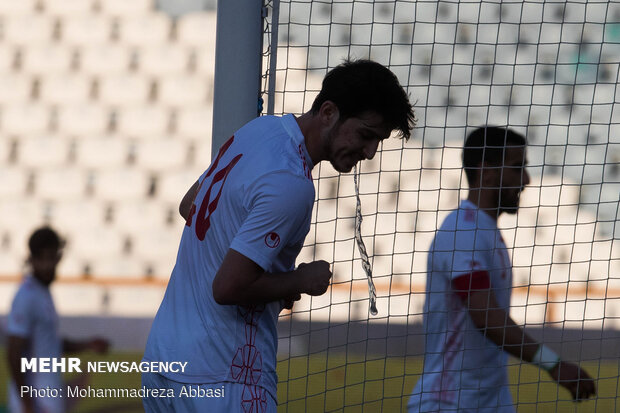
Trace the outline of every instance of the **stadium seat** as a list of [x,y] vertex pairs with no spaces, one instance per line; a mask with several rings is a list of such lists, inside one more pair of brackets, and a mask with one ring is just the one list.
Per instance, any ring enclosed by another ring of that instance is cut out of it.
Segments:
[[[85,262],[77,257],[73,254],[64,253],[63,257],[58,266],[57,271],[57,278],[59,281],[80,279],[84,276]],[[56,228],[63,228],[61,227],[53,226]]]
[[142,199],[147,195],[149,188],[149,180],[145,171],[133,168],[125,168],[116,170],[112,169],[99,171],[95,174],[94,181],[95,188],[94,191],[96,198],[101,201],[124,201]]
[[129,142],[117,136],[107,136],[87,139],[82,139],[76,142],[75,162],[82,167],[90,169],[113,169],[121,167],[127,164],[129,155]]
[[163,44],[149,45],[138,50],[137,55],[137,59],[140,73],[155,77],[167,75],[174,75],[179,76],[188,70],[189,64],[189,49],[176,43],[161,43]]
[[202,13],[191,13],[180,17],[178,21],[177,32],[177,41],[182,44],[193,47],[204,48],[215,50],[216,17],[216,13],[212,12],[204,12]]
[[194,52],[195,60],[195,71],[201,75],[205,75],[209,77],[210,82],[214,82],[213,81],[215,70],[215,48],[208,46],[201,47],[196,47]]
[[70,72],[72,66],[74,52],[72,48],[61,44],[46,42],[46,43],[27,47],[22,49],[21,64],[21,70],[26,73],[39,76],[43,75],[47,76]]
[[168,211],[161,203],[150,200],[132,200],[134,201],[121,202],[117,203],[114,209],[113,216],[113,224],[115,228],[131,233],[138,234],[143,230],[154,227],[162,227],[166,226],[168,217]]
[[124,246],[124,236],[117,231],[102,225],[101,227],[92,227],[75,230],[67,234],[67,254],[73,254],[81,259],[85,261],[93,261],[99,259],[115,259],[123,254]]
[[132,61],[132,49],[124,45],[113,44],[111,43],[103,47],[96,45],[92,47],[85,46],[79,49],[80,72],[95,75],[100,77],[105,76],[125,74],[129,71]]
[[177,107],[197,105],[205,104],[211,101],[212,97],[212,84],[203,76],[168,76],[160,79],[158,83],[158,100],[159,104],[168,106]]
[[0,94],[0,105],[6,106],[9,105],[24,104],[28,102],[32,99],[33,87],[34,82],[31,76],[13,72],[0,76],[0,90],[3,90]]
[[[33,230],[46,224],[43,215],[43,210],[40,203],[29,201],[31,202],[21,202],[18,206],[32,206],[33,210],[29,213],[27,213],[28,210],[13,214],[9,217],[22,220],[17,222],[22,226],[12,225],[2,221],[2,230],[4,233],[0,233],[4,242],[13,256],[24,263],[29,253],[28,248],[28,240]],[[5,211],[4,204],[0,210]]]
[[67,162],[69,155],[69,151],[70,141],[58,136],[43,136],[39,137],[22,138],[18,140],[18,149],[20,165],[26,168],[35,169],[61,167]]
[[156,313],[163,298],[164,289],[157,287],[131,286],[118,286],[109,288],[106,293],[109,295],[109,314],[124,317],[151,317]]
[[163,44],[169,39],[171,31],[171,21],[170,17],[162,13],[153,13],[142,16],[133,16],[121,18],[118,23],[118,31],[119,41],[123,44],[135,47],[141,47],[151,45],[155,46]]
[[136,139],[148,139],[165,135],[168,131],[170,120],[170,114],[168,109],[162,106],[148,105],[141,105],[139,106],[133,106],[124,108],[118,112],[116,123],[116,131]]
[[[21,230],[26,231],[30,231],[32,226],[33,227],[43,222],[45,209],[45,203],[38,199],[34,199],[31,197],[15,197],[11,198],[5,198],[0,204],[0,231],[8,231],[11,233],[21,234]],[[21,249],[28,247],[25,242],[24,244],[15,243],[11,236],[11,247]]]
[[101,0],[99,3],[101,13],[116,17],[134,16],[138,17],[146,15],[154,8],[153,0],[134,0],[130,1],[124,0]]
[[[121,279],[139,279],[144,278],[145,272],[144,266],[140,261],[133,257],[121,256],[117,256],[112,259],[108,257],[100,259],[93,259],[90,263],[90,267],[93,279],[113,279],[117,280]],[[111,308],[117,308],[113,303]]]
[[[24,269],[24,260],[18,258],[15,254],[10,251],[0,250],[0,275],[10,276],[14,276],[21,275]],[[10,310],[10,304],[12,301],[13,295],[8,295],[5,297],[1,297],[0,300],[6,299],[4,308],[0,308],[3,314],[7,314]],[[6,289],[3,282],[3,286],[2,290]]]
[[37,0],[25,0],[21,1],[7,0],[0,0],[0,17],[7,17],[29,15],[33,14],[37,5]]
[[69,46],[87,47],[108,46],[111,40],[113,24],[113,20],[107,16],[95,15],[89,15],[85,16],[61,19],[61,42]]
[[[170,270],[174,264],[178,249],[179,243],[184,226],[167,227],[154,225],[137,234],[133,238],[133,247],[132,254],[146,261],[168,263]],[[165,274],[169,276],[169,271]]]
[[212,129],[213,107],[201,105],[197,106],[182,107],[177,111],[176,120],[176,128],[175,133],[181,137],[196,140],[211,140]]
[[[5,44],[24,47],[34,45],[48,44],[54,36],[54,29],[55,23],[54,19],[48,16],[37,14],[25,15],[13,16],[4,20],[4,35],[3,40]],[[26,26],[29,30],[23,30]]]
[[99,81],[98,95],[99,101],[108,105],[125,107],[133,105],[135,106],[144,104],[148,101],[151,91],[151,85],[150,80],[142,76],[134,75],[115,75],[103,77]]
[[8,137],[2,136],[0,139],[0,165],[8,166],[8,164],[14,161],[15,156],[15,152],[16,142]]
[[21,135],[28,136],[47,133],[51,122],[51,109],[46,106],[30,103],[31,104],[13,105],[9,106],[4,109],[2,115],[2,132],[9,135]]
[[212,150],[212,143],[210,138],[204,138],[206,139],[201,139],[195,142],[190,155],[193,161],[192,163],[194,170],[198,172],[196,178],[210,166],[212,158],[211,156]]
[[164,138],[162,139],[156,139],[137,141],[135,143],[135,149],[136,165],[141,169],[165,173],[176,168],[180,168],[186,164],[188,156],[188,146],[185,141]]
[[77,168],[66,167],[68,168],[63,168],[49,169],[37,171],[35,178],[35,191],[37,199],[48,200],[64,199],[65,200],[76,200],[82,198],[85,194],[88,181],[88,176],[84,170]]
[[91,78],[87,76],[83,76],[73,73],[65,73],[56,75],[46,76],[40,80],[39,98],[43,103],[53,105],[61,105],[86,104],[89,100],[92,89],[92,82]]
[[56,311],[64,316],[69,316],[76,315],[81,317],[88,316],[100,316],[105,313],[104,299],[105,293],[105,289],[95,284],[72,284],[56,283],[51,286],[51,290],[54,300]]
[[185,194],[201,175],[208,166],[208,164],[202,171],[190,170],[184,170],[162,174],[158,182],[157,195],[157,199],[174,205],[178,205]]
[[0,73],[9,73],[15,70],[15,66],[17,53],[17,49],[12,47],[2,47],[0,50]]
[[22,167],[8,166],[3,162],[1,167],[0,165],[0,176],[2,176],[2,185],[0,185],[0,198],[5,199],[18,199],[25,194],[29,179],[29,172]]
[[51,224],[61,232],[70,232],[105,226],[107,206],[101,202],[83,198],[71,200],[57,199],[52,202],[49,208],[49,217]]
[[107,131],[110,123],[111,114],[107,108],[93,103],[85,105],[73,105],[63,106],[58,109],[57,120],[57,127],[59,132],[71,136],[86,137],[99,136]]
[[95,0],[42,0],[42,5],[44,13],[54,16],[68,17],[86,15],[94,12]]

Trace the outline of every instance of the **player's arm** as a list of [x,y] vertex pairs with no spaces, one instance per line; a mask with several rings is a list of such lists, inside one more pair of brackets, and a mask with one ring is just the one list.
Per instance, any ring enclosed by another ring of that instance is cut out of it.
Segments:
[[321,295],[327,290],[332,273],[327,262],[323,261],[316,261],[301,265],[296,269],[287,273],[267,273],[255,262],[233,249],[229,249],[214,279],[212,287],[214,299],[218,304],[227,305],[249,305],[289,299],[303,294],[316,295]]
[[589,375],[575,364],[561,361],[555,354],[543,345],[540,345],[519,326],[514,322],[509,313],[499,306],[490,285],[489,275],[485,270],[456,276],[452,282],[453,289],[457,295],[468,309],[470,317],[476,326],[485,336],[510,354],[525,361],[535,363],[549,372],[553,379],[570,391],[574,399],[585,399],[597,393],[594,382]]
[[198,179],[191,187],[184,196],[179,206],[179,212],[183,219],[187,220],[194,200],[197,194],[200,185]]
[[21,371],[21,359],[25,351],[29,345],[29,338],[20,337],[15,335],[8,335],[7,351],[7,355],[9,370],[18,392],[21,396],[23,406],[26,412],[34,411],[34,405],[33,401],[30,397],[28,392],[21,395],[20,389],[24,386],[27,386],[26,378],[26,374]]

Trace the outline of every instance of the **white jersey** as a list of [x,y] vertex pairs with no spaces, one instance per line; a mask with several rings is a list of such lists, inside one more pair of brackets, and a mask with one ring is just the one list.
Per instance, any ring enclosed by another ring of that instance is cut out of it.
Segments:
[[464,275],[484,271],[489,273],[490,287],[494,293],[499,306],[509,312],[512,282],[511,264],[507,249],[495,221],[469,201],[464,200],[458,209],[448,215],[436,234],[430,249],[428,259],[426,299],[424,309],[424,327],[426,335],[424,370],[414,389],[408,405],[409,412],[444,411],[473,412],[514,412],[513,401],[508,387],[507,368],[507,353],[482,334],[472,321],[465,306],[452,287],[452,280]]
[[[62,357],[62,341],[58,333],[59,321],[49,288],[32,276],[27,276],[19,288],[13,300],[7,323],[7,334],[28,339],[29,345],[22,357],[33,358],[40,358],[44,357],[55,358]],[[61,389],[63,384],[61,373],[42,373],[27,373],[26,380],[27,385],[37,388],[48,388]],[[57,398],[47,398],[37,397],[36,404],[40,407],[44,407],[51,412],[64,412],[63,401]],[[20,412],[21,400],[13,382],[10,382],[9,395],[11,411]]]
[[282,117],[265,116],[253,120],[238,131],[222,147],[209,168],[200,178],[200,187],[181,239],[177,260],[162,303],[155,318],[147,343],[144,358],[150,361],[188,361],[184,373],[162,373],[166,378],[183,383],[237,382],[251,387],[247,394],[267,391],[275,399],[277,382],[276,371],[277,334],[276,327],[278,316],[283,307],[281,301],[252,306],[220,305],[213,299],[212,282],[227,252],[231,248],[251,259],[268,272],[287,272],[292,270],[309,229],[315,192],[311,174],[312,164],[306,149],[303,136],[293,115]]

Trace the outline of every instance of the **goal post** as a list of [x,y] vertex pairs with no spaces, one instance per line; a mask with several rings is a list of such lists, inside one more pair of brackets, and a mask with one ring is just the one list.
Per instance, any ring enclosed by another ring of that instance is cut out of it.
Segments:
[[262,38],[263,16],[264,7],[261,1],[251,0],[219,0],[217,6],[214,97],[213,110],[212,149],[213,156],[218,153],[219,147],[238,129],[252,119],[259,115],[261,109],[259,101],[261,93],[262,55]]

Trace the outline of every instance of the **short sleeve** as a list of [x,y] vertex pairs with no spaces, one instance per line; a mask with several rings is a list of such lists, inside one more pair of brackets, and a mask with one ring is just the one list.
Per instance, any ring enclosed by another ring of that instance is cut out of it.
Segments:
[[20,289],[14,298],[7,322],[7,334],[25,338],[30,337],[34,328],[34,313],[31,300],[29,300],[25,290]]
[[308,232],[314,198],[314,187],[311,181],[304,177],[297,176],[285,171],[271,173],[260,178],[251,186],[247,206],[249,210],[247,217],[239,229],[230,247],[254,261],[266,271],[271,271],[273,262],[285,246],[301,242]]
[[444,248],[450,248],[448,244],[452,244],[451,251],[453,253],[445,257],[452,261],[445,263],[449,269],[451,279],[455,279],[461,275],[484,271],[490,271],[492,267],[492,250],[489,249],[485,241],[486,233],[491,231],[477,229],[460,229],[449,235],[445,233],[444,240]]

